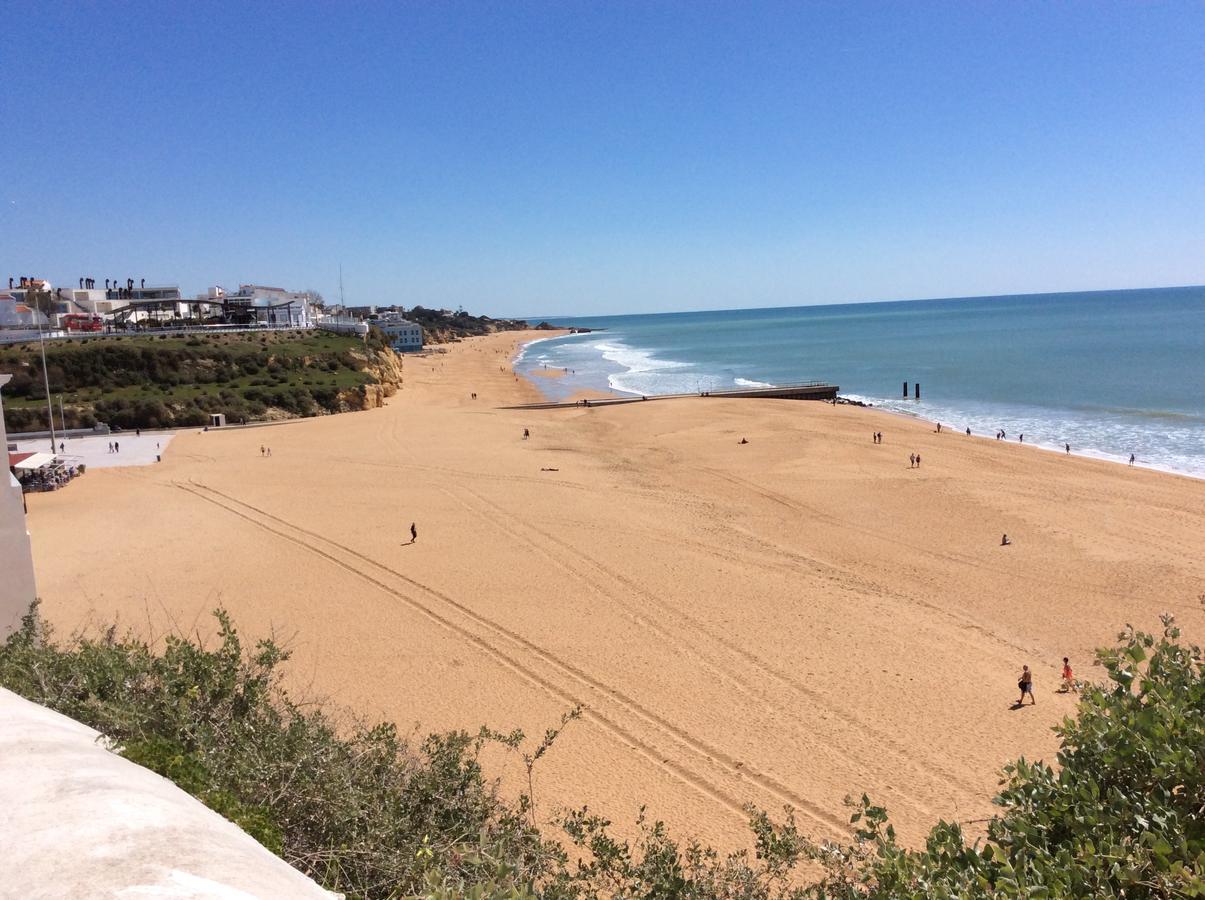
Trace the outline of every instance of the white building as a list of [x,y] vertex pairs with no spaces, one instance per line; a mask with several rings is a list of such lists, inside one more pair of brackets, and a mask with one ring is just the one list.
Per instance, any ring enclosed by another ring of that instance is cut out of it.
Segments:
[[211,294],[215,291],[223,293],[227,311],[242,309],[259,321],[272,325],[311,328],[314,324],[311,295],[307,292],[295,292],[276,287],[248,284],[240,285],[237,293],[229,294],[219,288],[211,289]]
[[378,327],[390,340],[390,345],[395,351],[402,352],[420,351],[423,347],[423,330],[418,324],[408,320],[395,313],[384,313],[368,320],[368,325]]
[[[8,440],[3,420],[3,399],[0,395],[0,441],[5,449],[5,471],[0,486],[0,573],[4,573],[0,580],[0,642],[4,641],[19,625],[21,617],[26,613],[36,597],[36,590],[30,537],[27,529],[24,502],[21,486],[7,465]],[[0,374],[0,390],[13,377],[8,374]]]
[[43,327],[48,324],[48,318],[41,313],[25,304],[23,292],[16,291],[10,292],[0,291],[0,328],[32,328]]

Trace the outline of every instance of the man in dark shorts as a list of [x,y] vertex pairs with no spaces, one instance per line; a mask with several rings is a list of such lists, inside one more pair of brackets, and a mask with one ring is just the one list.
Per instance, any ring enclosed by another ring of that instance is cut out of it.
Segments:
[[410,527],[411,538],[411,543],[415,543],[417,539],[416,523],[412,523]]
[[1017,705],[1023,705],[1025,695],[1028,694],[1031,700],[1031,704],[1036,705],[1036,700],[1033,693],[1032,682],[1032,674],[1027,665],[1023,665],[1023,670],[1018,685],[1021,693]]

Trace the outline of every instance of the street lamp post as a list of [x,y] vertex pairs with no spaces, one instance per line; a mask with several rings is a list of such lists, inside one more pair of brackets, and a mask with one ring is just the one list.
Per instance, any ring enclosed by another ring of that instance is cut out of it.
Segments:
[[44,335],[40,322],[39,324],[39,336],[44,379],[44,385],[46,394],[51,448],[52,456],[56,451],[56,442],[53,417],[53,407],[52,398],[49,389],[48,373],[45,350],[45,342]]

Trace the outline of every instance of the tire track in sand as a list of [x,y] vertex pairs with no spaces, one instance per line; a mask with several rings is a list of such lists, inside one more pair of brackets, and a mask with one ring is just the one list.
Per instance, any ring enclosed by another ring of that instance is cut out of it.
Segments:
[[[459,485],[460,489],[514,524],[511,528],[499,525],[507,533],[517,537],[515,527],[528,529],[549,543],[557,546],[599,574],[601,583],[614,582],[624,585],[630,592],[695,633],[696,638],[720,647],[722,651],[704,652],[697,644],[684,641],[682,635],[668,632],[635,609],[620,596],[572,567],[550,552],[539,542],[524,538],[524,542],[600,594],[623,608],[635,622],[664,636],[666,640],[685,649],[747,696],[755,700],[776,715],[782,715],[785,710],[738,674],[741,661],[811,705],[822,707],[854,730],[860,732],[870,746],[887,747],[902,760],[904,765],[926,778],[936,777],[977,797],[982,787],[936,764],[921,765],[916,762],[915,753],[902,745],[886,731],[869,724],[853,713],[835,705],[823,694],[807,686],[804,681],[781,669],[675,606],[671,605],[618,571],[609,567],[556,535],[518,517],[472,490]],[[734,668],[718,660],[723,651],[736,657],[738,661]],[[924,812],[933,813],[914,796],[909,802]],[[489,519],[489,515],[465,503],[467,509]],[[463,500],[444,487],[444,493],[464,504]],[[796,734],[804,733],[796,726]]]
[[558,699],[583,706],[583,715],[637,750],[659,768],[664,769],[704,795],[720,803],[745,819],[744,805],[719,786],[605,714],[583,702],[575,693],[510,654],[505,649],[427,606],[423,602],[308,541],[259,520],[258,516],[333,547],[407,584],[452,609],[495,638],[507,640],[562,676],[579,682],[605,701],[643,722],[645,727],[696,755],[728,777],[747,782],[776,799],[790,805],[837,834],[844,835],[848,830],[847,822],[767,776],[668,721],[623,692],[606,685],[584,671],[507,628],[474,611],[453,598],[348,547],[194,480],[188,484],[173,482],[176,487],[303,548],[388,593],[436,623],[456,633],[506,667]]
[[[1051,582],[1049,575],[1041,577],[1025,572],[1008,571],[992,566],[979,557],[953,550],[939,551],[931,548],[916,546],[906,541],[888,536],[869,528],[861,527],[798,501],[784,494],[723,470],[701,467],[697,471],[756,494],[801,516],[807,517],[830,525],[836,529],[855,532],[876,541],[906,548],[910,553],[967,566],[1015,580],[1033,581],[1048,589],[1050,585],[1078,589],[1083,588],[1081,583],[1060,579]],[[1094,585],[1093,590],[1098,594],[1106,594],[1120,600],[1129,600],[1128,596],[1111,589],[1106,585]]]

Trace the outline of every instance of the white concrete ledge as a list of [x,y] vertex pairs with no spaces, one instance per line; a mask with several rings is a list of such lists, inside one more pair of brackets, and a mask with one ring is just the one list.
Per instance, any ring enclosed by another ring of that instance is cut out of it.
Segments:
[[238,898],[310,898],[329,900],[334,897],[263,847],[242,830],[160,776],[105,749],[102,735],[86,726],[0,688],[0,896],[34,898]]

